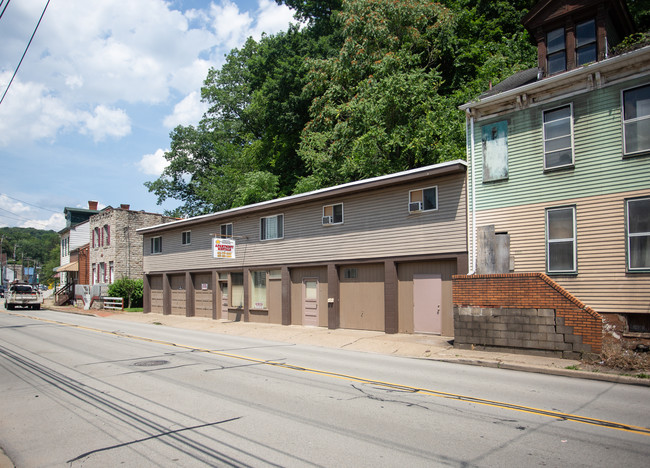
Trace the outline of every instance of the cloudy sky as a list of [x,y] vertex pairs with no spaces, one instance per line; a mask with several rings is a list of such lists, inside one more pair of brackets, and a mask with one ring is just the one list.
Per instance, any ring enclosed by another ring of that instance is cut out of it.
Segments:
[[[220,67],[231,48],[242,46],[247,37],[259,38],[263,32],[270,34],[286,29],[294,21],[292,11],[270,0],[50,0],[39,27],[20,67],[0,107],[0,227],[13,226],[60,230],[64,227],[63,207],[86,207],[89,200],[98,200],[100,207],[130,204],[132,209],[158,212],[178,206],[172,202],[156,206],[156,197],[148,192],[143,183],[157,178],[164,167],[163,153],[170,145],[169,133],[177,125],[197,124],[206,108],[200,101],[200,87],[210,67]],[[46,5],[48,0],[0,0],[0,33],[0,98],[4,93]]]

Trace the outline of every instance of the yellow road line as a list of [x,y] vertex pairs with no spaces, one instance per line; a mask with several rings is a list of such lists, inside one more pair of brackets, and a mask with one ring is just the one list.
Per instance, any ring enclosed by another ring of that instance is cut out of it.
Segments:
[[523,412],[547,417],[592,425],[650,436],[650,429],[648,428],[555,411],[541,409],[463,395],[438,391],[419,387],[408,386],[350,375],[293,365],[275,361],[266,360],[209,349],[197,347],[133,335],[104,330],[52,320],[32,316],[6,312],[7,314],[53,324],[122,337],[141,341],[211,354],[295,371],[306,372],[312,374],[336,378],[348,381],[367,384],[419,394],[474,403],[504,409]]

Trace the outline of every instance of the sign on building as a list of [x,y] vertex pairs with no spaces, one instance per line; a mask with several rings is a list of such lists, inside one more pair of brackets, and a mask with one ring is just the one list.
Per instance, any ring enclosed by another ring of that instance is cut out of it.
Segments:
[[235,240],[231,239],[217,238],[213,238],[213,258],[236,258],[235,254],[236,252],[236,245]]

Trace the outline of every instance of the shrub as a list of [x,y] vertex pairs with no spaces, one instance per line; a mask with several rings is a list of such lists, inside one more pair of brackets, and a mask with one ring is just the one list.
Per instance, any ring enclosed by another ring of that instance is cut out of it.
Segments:
[[126,308],[138,307],[142,307],[143,301],[143,279],[133,279],[125,277],[117,280],[109,286],[108,293],[109,297],[121,297],[124,299]]

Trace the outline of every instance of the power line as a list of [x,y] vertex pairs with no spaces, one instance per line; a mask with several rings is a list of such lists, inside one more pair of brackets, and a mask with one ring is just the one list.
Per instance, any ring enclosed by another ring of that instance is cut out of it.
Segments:
[[[0,19],[1,19],[11,0],[7,0],[7,2],[2,11],[1,13],[0,11]],[[0,2],[0,7],[1,7],[4,0],[3,0],[1,1]]]
[[55,213],[59,213],[61,211],[57,211],[46,208],[41,207],[19,199],[9,196],[5,194],[0,194],[0,196],[3,196],[12,200],[17,201],[24,204],[43,210],[48,211]]
[[[9,82],[0,100],[0,105],[1,105],[15,77],[29,48],[39,26],[50,2],[50,0],[48,0],[45,6],[37,24],[27,45],[23,54],[14,72],[12,77]],[[5,10],[9,3],[11,0],[7,0],[7,4],[5,6]],[[0,13],[0,17],[2,16]]]

